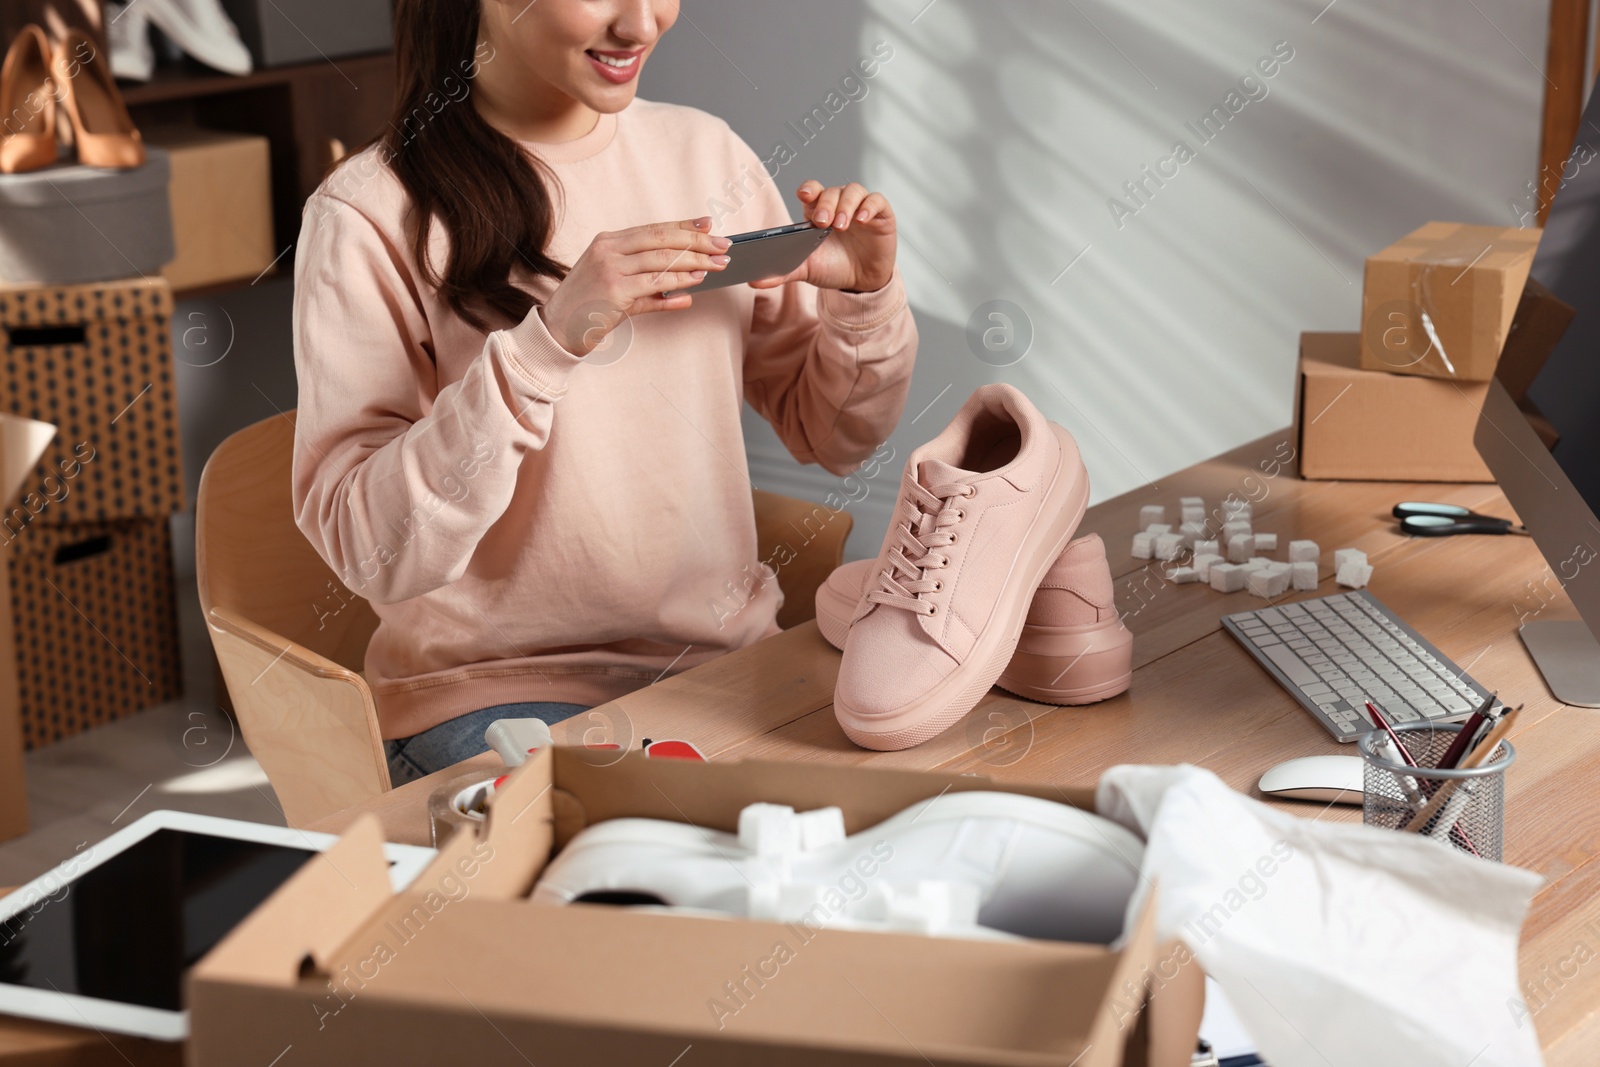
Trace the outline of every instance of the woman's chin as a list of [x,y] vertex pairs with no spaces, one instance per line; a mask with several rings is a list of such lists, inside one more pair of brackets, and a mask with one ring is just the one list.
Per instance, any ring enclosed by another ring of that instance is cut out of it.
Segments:
[[585,86],[585,91],[577,97],[587,106],[598,113],[617,113],[627,108],[637,96],[637,79],[622,85]]

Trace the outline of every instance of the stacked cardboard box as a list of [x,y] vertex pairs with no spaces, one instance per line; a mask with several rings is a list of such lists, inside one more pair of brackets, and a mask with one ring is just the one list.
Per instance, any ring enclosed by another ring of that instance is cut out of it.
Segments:
[[5,358],[0,367],[0,410],[53,424],[58,435],[0,514],[0,548],[9,577],[14,663],[0,664],[0,670],[15,670],[23,735],[30,749],[179,695],[181,680],[169,518],[184,505],[169,329],[172,301],[167,283],[158,278],[62,286],[0,286],[0,330],[4,330]]
[[[1363,296],[1362,329],[1357,333],[1305,333],[1301,339],[1298,419],[1301,441],[1301,473],[1306,478],[1415,481],[1492,481],[1472,442],[1483,398],[1500,362],[1509,334],[1531,341],[1547,333],[1554,314],[1527,278],[1541,231],[1431,222],[1367,259]],[[1525,367],[1532,358],[1522,345],[1514,362]]]
[[142,129],[146,143],[162,146],[168,154],[171,174],[168,187],[175,257],[162,268],[162,274],[177,292],[258,277],[274,263],[270,151],[268,138],[185,126],[158,126]]

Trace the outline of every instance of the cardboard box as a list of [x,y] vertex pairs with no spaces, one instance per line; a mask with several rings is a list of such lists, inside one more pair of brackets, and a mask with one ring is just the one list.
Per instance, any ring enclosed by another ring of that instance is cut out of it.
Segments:
[[0,516],[4,534],[13,536],[32,523],[58,524],[165,517],[184,508],[184,485],[179,442],[169,320],[172,312],[171,290],[162,278],[53,287],[0,286],[0,330],[4,333],[5,359],[0,364],[0,408],[58,426],[58,437]]
[[1299,392],[1296,415],[1300,431],[1300,473],[1306,479],[1477,482],[1494,480],[1472,443],[1488,382],[1459,382],[1361,369],[1357,333],[1302,333],[1301,338]]
[[[0,842],[25,834],[28,828],[27,792],[23,756],[24,748],[20,715],[13,622],[9,611],[0,611]],[[0,493],[9,496],[21,485],[55,436],[55,427],[46,424],[0,412]],[[0,604],[10,604],[8,566],[0,565]]]
[[459,831],[410,890],[390,895],[377,818],[365,815],[330,852],[313,860],[193,969],[189,977],[190,1067],[269,1062],[291,1044],[298,1067],[354,1064],[537,1063],[542,1067],[673,1063],[691,1045],[695,1065],[1047,1065],[1090,1067],[1143,1063],[1186,1067],[1195,1046],[1202,975],[1194,962],[1161,973],[1152,905],[1141,909],[1122,948],[1054,942],[948,939],[657,913],[594,905],[536,906],[523,899],[549,856],[587,824],[635,815],[733,831],[742,807],[757,799],[807,809],[838,804],[853,834],[914,803],[950,790],[1001,789],[1091,806],[1092,792],[991,782],[982,778],[814,764],[760,762],[702,763],[560,747],[537,752],[495,796],[485,828]]
[[1563,301],[1535,279],[1529,277],[1519,302],[1495,374],[1513,400],[1527,409],[1527,392],[1558,344],[1576,314],[1576,309]]
[[1432,221],[1366,260],[1359,362],[1362,369],[1479,382],[1492,377],[1526,281],[1541,231]]
[[171,537],[167,518],[116,523],[59,525],[33,524],[15,535],[0,534],[11,594],[8,607],[14,650],[14,663],[23,740],[29,750],[181,696],[181,675]]
[[147,144],[161,145],[168,153],[171,172],[169,190],[176,256],[161,272],[173,289],[179,291],[231,281],[256,278],[274,262],[269,140],[264,137],[181,126],[147,128],[142,131]]

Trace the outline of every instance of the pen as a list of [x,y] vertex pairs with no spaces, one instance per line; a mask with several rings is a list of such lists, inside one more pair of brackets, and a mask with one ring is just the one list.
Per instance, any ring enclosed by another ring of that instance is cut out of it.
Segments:
[[[1374,723],[1383,729],[1407,766],[1420,769],[1418,764],[1392,727],[1371,700],[1365,701],[1368,712]],[[1476,856],[1481,856],[1465,832],[1452,824],[1450,830],[1450,837],[1464,849]],[[1407,791],[1410,795],[1414,809],[1422,807],[1421,793],[1424,783],[1419,780],[1407,778]]]
[[[1484,739],[1458,765],[1458,769],[1472,769],[1486,761],[1499,745],[1521,712],[1521,706],[1504,714]],[[1419,831],[1440,812],[1457,788],[1460,780],[1449,780],[1438,790],[1428,804],[1409,821],[1403,829],[1408,832]]]
[[1438,763],[1439,769],[1453,769],[1467,750],[1497,698],[1497,693],[1491,693],[1467,721],[1452,743],[1441,757]]
[[1419,765],[1401,740],[1396,732],[1370,699],[1366,699],[1365,705],[1370,717],[1374,723],[1385,732],[1407,766],[1417,769]]

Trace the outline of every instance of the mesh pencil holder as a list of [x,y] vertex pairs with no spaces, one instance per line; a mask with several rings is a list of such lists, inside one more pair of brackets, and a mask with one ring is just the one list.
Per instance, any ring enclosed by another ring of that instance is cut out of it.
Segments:
[[[1457,724],[1412,723],[1394,727],[1418,767],[1406,766],[1382,729],[1371,731],[1357,740],[1364,763],[1364,821],[1367,825],[1403,831],[1432,803],[1438,810],[1416,831],[1467,853],[1498,862],[1502,859],[1505,773],[1517,755],[1511,744],[1502,740],[1481,766],[1469,769],[1439,769],[1435,766],[1463,727]],[[1442,792],[1447,794],[1440,807],[1437,799]]]

